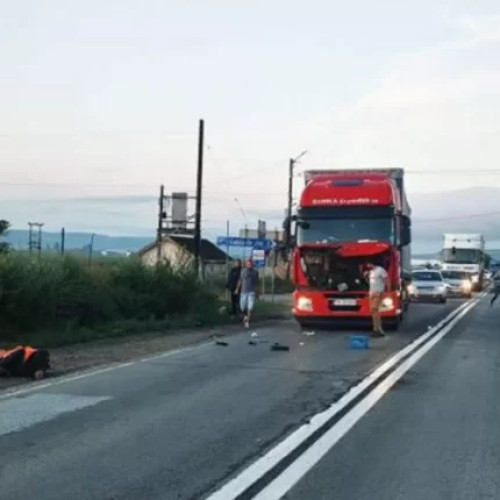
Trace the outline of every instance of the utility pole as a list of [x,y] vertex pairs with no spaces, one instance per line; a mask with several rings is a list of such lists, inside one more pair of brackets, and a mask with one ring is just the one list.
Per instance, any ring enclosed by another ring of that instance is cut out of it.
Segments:
[[65,230],[64,226],[61,230],[61,246],[60,250],[62,255],[64,255],[65,251]]
[[226,236],[227,240],[226,249],[226,275],[228,275],[229,271],[229,247],[230,227],[230,222],[228,219],[226,222]]
[[292,215],[293,193],[293,185],[294,171],[295,165],[308,151],[304,150],[295,158],[290,158],[289,162],[288,183],[288,192],[287,215],[286,240],[289,245],[291,238],[291,219]]
[[[30,255],[36,249],[39,257],[41,257],[42,243],[42,229],[45,223],[33,222],[28,222],[29,230],[29,249]],[[35,227],[37,230],[35,233]]]
[[[300,159],[302,157],[307,154],[307,150],[303,150],[296,158],[290,158],[289,162],[288,183],[288,195],[287,212],[286,235],[286,243],[289,250],[291,247],[291,219],[292,215],[293,193],[293,187],[294,169],[295,165]],[[287,271],[287,277],[290,278],[290,270],[291,268],[289,259],[288,258]]]
[[165,199],[165,189],[163,184],[160,188],[159,207],[158,219],[157,238],[157,264],[161,263],[162,253],[162,244],[163,224],[163,220],[165,217],[164,203]]
[[204,120],[200,118],[199,125],[198,150],[197,179],[196,192],[195,232],[194,235],[194,259],[196,272],[198,275],[200,268],[201,240],[201,220],[202,198],[203,165],[204,139]]
[[93,255],[93,251],[95,234],[92,234],[91,237],[89,248],[89,253],[88,257],[89,261],[89,266],[92,267]]
[[289,162],[288,183],[288,191],[287,214],[286,237],[287,244],[289,244],[291,237],[291,221],[292,211],[293,189],[294,162],[294,159],[290,158]]
[[[248,232],[249,232],[248,228],[248,224],[246,222],[244,229],[244,233],[245,245],[243,248],[243,260],[246,260],[247,257],[246,252],[248,236]],[[250,259],[252,256],[251,251],[250,253]]]

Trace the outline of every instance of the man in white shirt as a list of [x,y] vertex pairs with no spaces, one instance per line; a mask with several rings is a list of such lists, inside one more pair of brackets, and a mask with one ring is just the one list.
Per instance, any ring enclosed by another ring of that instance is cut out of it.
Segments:
[[382,322],[380,314],[380,308],[386,289],[387,271],[382,267],[369,262],[366,273],[369,284],[369,292],[370,308],[373,324],[373,331],[372,335],[375,337],[382,337],[385,335],[382,327]]

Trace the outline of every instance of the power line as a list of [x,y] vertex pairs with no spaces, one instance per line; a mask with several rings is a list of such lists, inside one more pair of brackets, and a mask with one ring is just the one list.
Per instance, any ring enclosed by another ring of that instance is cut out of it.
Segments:
[[[473,169],[442,169],[424,170],[420,170],[404,169],[405,174],[410,175],[422,175],[424,176],[429,175],[433,176],[434,175],[452,174],[461,175],[500,175],[500,169],[479,169],[481,170]],[[335,170],[343,171],[344,169],[337,167],[330,167],[320,166],[318,167],[311,167],[311,170],[320,169],[336,171]],[[357,169],[352,169],[353,172]],[[305,173],[302,170],[301,174]]]
[[459,220],[477,218],[493,216],[500,215],[500,211],[494,211],[496,212],[491,212],[472,214],[465,215],[459,216],[448,217],[432,219],[415,219],[414,222],[415,223],[442,222],[455,220]]

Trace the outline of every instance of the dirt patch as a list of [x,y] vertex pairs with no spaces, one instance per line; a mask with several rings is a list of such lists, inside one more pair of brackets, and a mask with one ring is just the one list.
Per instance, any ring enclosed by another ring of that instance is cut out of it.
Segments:
[[[183,347],[194,345],[211,340],[213,336],[227,336],[242,332],[242,326],[238,325],[228,325],[199,330],[182,331],[170,331],[163,333],[147,333],[112,339],[100,340],[83,344],[78,344],[50,349],[52,371],[48,376],[53,377],[102,365],[120,363],[158,354]],[[26,379],[0,378],[0,390],[14,387],[31,381]],[[264,319],[258,322],[261,325],[281,320],[286,318],[278,318],[270,320]]]

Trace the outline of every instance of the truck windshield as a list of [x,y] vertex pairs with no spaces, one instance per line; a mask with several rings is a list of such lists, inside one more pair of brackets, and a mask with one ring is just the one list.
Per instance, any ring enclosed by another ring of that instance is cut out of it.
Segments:
[[468,273],[460,271],[442,271],[442,275],[444,279],[454,280],[465,279],[469,277]]
[[475,264],[480,262],[480,258],[481,252],[476,249],[443,249],[443,263],[470,264]]
[[355,242],[362,240],[381,241],[393,243],[394,241],[393,218],[341,218],[323,219],[307,218],[302,220],[298,225],[297,236],[297,243],[300,245],[307,243]]

